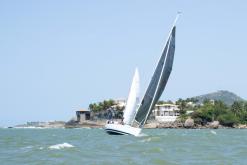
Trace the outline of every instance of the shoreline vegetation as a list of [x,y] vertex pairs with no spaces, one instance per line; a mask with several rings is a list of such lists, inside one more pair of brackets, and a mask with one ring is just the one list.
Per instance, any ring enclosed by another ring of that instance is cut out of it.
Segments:
[[[247,128],[247,101],[246,101],[232,93],[227,91],[219,91],[217,92],[192,98],[182,99],[181,98],[174,102],[170,101],[158,101],[158,105],[167,103],[172,104],[176,104],[180,110],[179,111],[180,115],[175,122],[158,122],[155,118],[154,114],[151,114],[144,127],[145,128],[185,128],[198,129],[211,128],[215,129],[220,128]],[[125,107],[120,105],[115,101],[110,99],[111,100],[105,100],[101,102],[95,103],[90,104],[88,108],[90,111],[90,120],[79,121],[73,118],[67,122],[62,121],[44,122],[28,122],[25,124],[14,126],[17,128],[23,127],[50,128],[81,128],[85,127],[94,128],[103,128],[106,123],[109,119],[116,121],[120,123],[123,117],[123,111]]]
[[[247,128],[247,102],[240,98],[235,96],[233,93],[226,91],[220,91],[215,93],[215,95],[225,96],[221,100],[205,98],[202,100],[201,95],[200,97],[188,98],[184,100],[179,98],[176,102],[168,101],[160,101],[156,104],[164,104],[166,103],[179,105],[178,106],[180,110],[180,115],[175,122],[159,122],[155,120],[154,121],[155,117],[152,113],[149,118],[149,119],[143,128],[196,128],[200,129],[207,128]],[[92,113],[92,117],[96,122],[95,124],[103,127],[106,121],[106,119],[111,118],[114,120],[121,120],[123,113],[124,107],[120,107],[112,100],[104,100],[103,102],[95,103],[89,105],[89,108]],[[79,126],[84,125],[90,127],[91,124],[86,122],[77,125],[74,121],[74,126]],[[73,127],[73,120],[69,123],[67,123],[67,127]],[[98,119],[105,119],[105,122],[97,122]],[[227,98],[238,98],[231,101]]]
[[[195,104],[198,101],[194,99],[187,99],[185,100],[179,99],[175,104],[179,105],[180,111],[180,115],[175,122],[159,122],[153,119],[155,117],[151,115],[143,128],[182,128],[197,129],[201,129],[234,128],[241,128],[239,129],[247,128],[247,102],[243,101],[238,101],[234,102],[231,106],[228,106],[221,101],[204,100],[203,104]],[[112,105],[108,103],[110,102],[114,105],[114,101],[106,101],[106,100],[101,103],[95,104],[96,110],[90,108],[92,116],[90,120],[86,120],[82,122],[78,122],[74,118],[67,122],[60,121],[46,122],[29,122],[26,124],[16,126],[16,128],[23,128],[27,127],[32,128],[32,127],[41,128],[103,128],[107,121],[109,116],[115,121],[121,122],[124,107],[123,109],[119,107],[114,109],[110,108]],[[101,110],[97,106],[101,106],[105,108],[105,110]],[[159,101],[158,104],[162,104],[167,102]],[[194,104],[191,104],[192,101]],[[172,101],[168,101],[169,103]]]

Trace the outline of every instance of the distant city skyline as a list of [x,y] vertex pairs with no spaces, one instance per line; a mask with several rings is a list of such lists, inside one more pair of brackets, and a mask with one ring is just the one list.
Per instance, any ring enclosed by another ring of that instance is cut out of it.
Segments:
[[176,48],[173,70],[161,100],[175,100],[200,95],[219,90],[227,90],[233,92],[242,98],[247,99],[246,87],[247,79],[244,72],[247,68],[246,63],[247,59],[246,52],[247,24],[245,20],[247,15],[247,1],[236,1],[198,1],[194,0],[186,1],[139,1],[128,1],[117,2],[112,0],[106,1],[40,1],[0,1],[0,74],[1,78],[0,85],[0,126],[6,126],[24,123],[30,121],[68,120],[75,115],[75,111],[79,109],[86,109],[90,103],[108,99],[127,98],[135,67],[138,67],[140,74],[141,96],[144,94],[153,72],[164,46],[170,29],[178,11],[183,12],[177,23]]

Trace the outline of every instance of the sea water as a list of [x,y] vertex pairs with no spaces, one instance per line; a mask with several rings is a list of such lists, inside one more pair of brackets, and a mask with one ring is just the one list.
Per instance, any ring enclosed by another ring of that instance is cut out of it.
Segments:
[[144,129],[142,135],[138,137],[123,135],[109,135],[105,133],[103,129],[85,129],[0,129],[0,165],[19,165],[23,164],[28,165],[75,165],[94,164],[113,165],[138,164],[143,165],[156,164],[160,165],[171,164],[247,164],[247,129],[217,129],[217,130],[203,129]]

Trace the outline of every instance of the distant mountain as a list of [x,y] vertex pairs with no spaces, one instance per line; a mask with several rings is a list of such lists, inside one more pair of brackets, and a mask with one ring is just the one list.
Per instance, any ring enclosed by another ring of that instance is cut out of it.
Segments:
[[244,101],[244,99],[231,92],[225,90],[221,90],[216,92],[211,93],[198,96],[194,97],[192,97],[196,99],[200,102],[198,103],[202,103],[202,102],[207,99],[212,100],[219,100],[223,102],[228,105],[232,105],[235,101]]

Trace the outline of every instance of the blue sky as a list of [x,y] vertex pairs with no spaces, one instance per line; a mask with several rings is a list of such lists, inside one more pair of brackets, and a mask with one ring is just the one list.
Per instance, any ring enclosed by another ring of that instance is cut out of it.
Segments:
[[0,125],[5,126],[23,123],[27,121],[68,120],[74,115],[76,110],[82,108],[86,109],[89,103],[96,102],[111,98],[123,98],[127,97],[135,66],[139,67],[142,95],[150,80],[157,61],[162,51],[169,31],[176,15],[177,11],[183,11],[182,15],[177,23],[176,50],[173,70],[165,90],[161,98],[165,100],[175,100],[179,98],[185,98],[220,90],[229,90],[247,99],[246,87],[247,81],[245,74],[247,67],[246,47],[247,29],[246,17],[247,13],[247,1],[232,1],[215,0],[199,1],[195,0],[189,1],[174,0],[170,1],[135,1],[131,0],[121,1],[103,1],[97,0],[89,1],[64,1],[58,0],[50,1],[46,0],[42,1],[14,1],[1,0],[0,6]]

